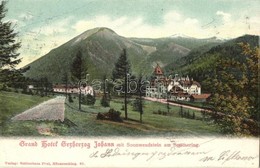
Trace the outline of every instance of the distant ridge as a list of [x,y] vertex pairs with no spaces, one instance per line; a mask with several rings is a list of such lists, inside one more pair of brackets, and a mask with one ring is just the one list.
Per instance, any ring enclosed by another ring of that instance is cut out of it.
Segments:
[[193,38],[195,37],[191,37],[181,33],[176,33],[178,34],[171,35],[170,38]]
[[71,63],[79,49],[80,50],[88,68],[88,72],[91,76],[91,78],[102,78],[105,73],[107,76],[111,75],[114,65],[123,49],[126,48],[128,57],[131,64],[132,74],[137,75],[141,73],[145,75],[151,74],[153,71],[153,67],[154,63],[159,62],[164,66],[166,66],[189,54],[192,49],[201,46],[212,43],[210,40],[200,40],[193,38],[161,38],[157,39],[127,38],[119,35],[111,29],[104,27],[97,27],[99,28],[90,29],[75,37],[58,47],[52,50],[47,54],[27,65],[31,67],[30,70],[25,73],[25,76],[32,78],[38,78],[47,77],[52,82],[61,82],[62,75],[66,71],[70,72]]

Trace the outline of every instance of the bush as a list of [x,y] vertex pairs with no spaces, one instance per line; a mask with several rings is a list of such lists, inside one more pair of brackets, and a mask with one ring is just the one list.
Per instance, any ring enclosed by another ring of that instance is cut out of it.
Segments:
[[71,94],[68,94],[69,98],[69,102],[72,103],[73,101]]
[[160,110],[158,110],[158,114],[160,114],[161,116],[162,112],[161,110]]
[[97,119],[100,120],[109,120],[117,122],[123,122],[123,121],[120,116],[122,114],[118,111],[113,110],[115,109],[111,109],[106,113],[98,113],[97,115]]
[[101,113],[98,113],[96,119],[99,120],[104,120],[105,119],[105,115]]
[[121,111],[125,110],[125,106],[123,104],[120,110],[123,110]]
[[89,105],[94,105],[96,100],[95,97],[89,94],[86,96],[82,96],[81,101],[82,104]]
[[33,89],[29,89],[28,94],[30,95],[34,95],[33,91],[31,90]]
[[139,104],[139,99],[135,99],[132,103],[133,111],[139,111],[139,106],[140,102]]
[[191,118],[189,110],[188,110],[186,114],[187,116],[185,117],[190,118]]
[[132,103],[133,111],[138,111],[138,112],[142,111],[143,107],[143,105],[139,98],[136,98]]
[[161,115],[168,116],[172,116],[172,114],[167,112],[168,111],[162,111],[159,109],[158,111],[154,111],[153,114]]
[[7,92],[11,92],[12,90],[5,84],[4,83],[1,89],[2,90]]

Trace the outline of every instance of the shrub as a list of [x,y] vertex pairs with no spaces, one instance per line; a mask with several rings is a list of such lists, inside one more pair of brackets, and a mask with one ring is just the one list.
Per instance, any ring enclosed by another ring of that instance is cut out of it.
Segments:
[[140,101],[139,99],[135,99],[132,103],[133,111],[139,111]]
[[125,110],[125,106],[123,104],[120,110],[123,110],[121,111]]
[[29,90],[28,94],[30,95],[34,95],[33,91],[30,89]]
[[189,110],[188,110],[186,114],[187,116],[185,117],[190,118],[191,118]]
[[161,116],[162,112],[161,110],[160,110],[158,110],[158,114],[160,114]]
[[96,119],[99,120],[104,120],[105,118],[104,114],[100,113],[98,113]]
[[88,96],[82,96],[81,101],[82,104],[89,105],[94,105],[96,100],[95,97],[89,94],[86,95]]
[[99,120],[109,120],[117,122],[123,122],[123,121],[120,116],[122,114],[118,111],[113,110],[115,109],[111,109],[106,113],[98,113],[96,118]]
[[71,94],[68,94],[69,98],[69,102],[72,103],[73,101]]
[[9,92],[13,91],[5,84],[4,83],[1,89],[1,90]]
[[195,113],[193,111],[192,119],[195,119]]

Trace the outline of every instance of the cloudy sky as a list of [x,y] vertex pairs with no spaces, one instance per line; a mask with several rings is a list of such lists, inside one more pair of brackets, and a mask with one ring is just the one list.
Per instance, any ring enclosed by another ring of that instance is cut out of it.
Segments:
[[72,0],[9,0],[7,4],[8,12],[5,20],[13,21],[15,30],[19,33],[19,40],[22,41],[22,47],[19,51],[23,60],[19,67],[21,67],[47,53],[52,49],[57,47],[65,42],[89,29],[97,27],[107,27],[113,29],[117,34],[128,37],[148,37],[152,38],[167,37],[176,34],[182,34],[198,38],[206,38],[214,36],[221,38],[232,38],[247,34],[251,34],[260,35],[260,0]]

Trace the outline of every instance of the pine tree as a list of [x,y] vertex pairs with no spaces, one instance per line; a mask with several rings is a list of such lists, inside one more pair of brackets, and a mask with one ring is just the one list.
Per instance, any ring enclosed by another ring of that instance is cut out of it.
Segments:
[[69,80],[68,73],[69,72],[65,71],[62,76],[62,80],[63,84],[65,84],[66,99],[68,96],[68,86]]
[[107,85],[106,80],[107,82],[106,75],[104,75],[103,78],[103,94],[102,98],[100,102],[103,107],[109,107],[110,106],[109,103],[109,99],[107,95],[107,88],[108,90],[106,83]]
[[19,64],[21,62],[21,58],[18,58],[19,54],[17,51],[21,46],[20,42],[16,42],[17,33],[15,32],[14,31],[13,26],[11,22],[4,22],[3,20],[6,15],[7,9],[6,11],[5,5],[6,7],[6,1],[2,1],[0,5],[0,85],[4,85],[4,82],[11,81],[14,77],[15,76],[11,75],[15,73],[15,66]]
[[79,99],[78,97],[79,105],[79,110],[81,110],[81,80],[86,77],[87,71],[87,67],[86,67],[84,59],[83,59],[81,51],[79,50],[74,59],[71,66],[71,73],[74,80],[75,81],[76,81],[78,86],[79,92]]
[[140,75],[138,81],[138,86],[137,86],[139,97],[138,106],[138,110],[140,114],[140,122],[142,123],[143,122],[142,118],[143,112],[143,106],[142,93],[143,95],[142,90],[142,75]]
[[184,117],[183,108],[183,106],[180,106],[180,114],[182,118]]
[[115,67],[112,73],[113,80],[120,79],[124,79],[126,74],[130,72],[130,65],[128,61],[127,56],[126,49],[123,49],[123,51],[115,64]]
[[167,102],[167,111],[169,115],[169,113],[171,108],[170,107],[169,102]]
[[69,99],[69,102],[72,103],[73,101],[73,100],[70,92],[68,95]]
[[127,75],[130,71],[130,65],[127,58],[126,49],[123,49],[123,51],[119,58],[115,64],[115,67],[112,73],[113,80],[124,80],[124,86],[122,86],[124,94],[124,102],[125,118],[125,119],[129,118],[127,116]]

